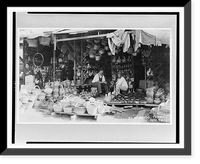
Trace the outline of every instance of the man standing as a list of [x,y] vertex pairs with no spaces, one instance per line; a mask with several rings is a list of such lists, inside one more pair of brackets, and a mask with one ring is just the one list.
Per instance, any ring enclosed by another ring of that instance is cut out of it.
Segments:
[[106,95],[108,93],[108,89],[107,82],[106,83],[105,78],[103,74],[103,69],[100,69],[99,73],[97,73],[94,77],[92,81],[92,85],[95,87],[97,87],[99,94],[102,94],[102,86],[104,88],[105,92]]

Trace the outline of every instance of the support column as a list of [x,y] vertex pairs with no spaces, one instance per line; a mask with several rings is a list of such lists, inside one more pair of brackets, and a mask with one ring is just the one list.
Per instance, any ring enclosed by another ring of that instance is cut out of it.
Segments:
[[54,43],[53,56],[53,96],[54,94],[54,89],[55,77],[55,73],[56,69],[55,71],[56,57],[56,35],[53,35]]

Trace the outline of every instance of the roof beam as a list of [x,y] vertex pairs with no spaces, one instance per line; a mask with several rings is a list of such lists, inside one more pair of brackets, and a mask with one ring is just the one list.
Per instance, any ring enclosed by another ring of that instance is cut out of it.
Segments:
[[93,38],[104,37],[108,35],[106,34],[98,34],[100,35],[96,35],[84,36],[71,38],[57,39],[56,42],[67,41],[75,40],[86,39]]

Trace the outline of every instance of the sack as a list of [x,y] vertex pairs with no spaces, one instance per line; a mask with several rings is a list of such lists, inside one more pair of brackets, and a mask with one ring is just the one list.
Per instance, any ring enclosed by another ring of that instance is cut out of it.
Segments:
[[154,94],[154,88],[153,87],[151,88],[147,88],[146,91],[146,97],[148,97],[153,98]]

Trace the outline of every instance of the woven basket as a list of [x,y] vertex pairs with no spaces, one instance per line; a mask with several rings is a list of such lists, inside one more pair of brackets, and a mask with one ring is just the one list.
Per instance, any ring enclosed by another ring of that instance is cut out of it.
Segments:
[[56,103],[58,104],[54,104],[53,107],[55,112],[62,112],[63,111],[62,106],[60,103]]
[[42,91],[41,90],[39,86],[37,85],[36,84],[33,90],[32,88],[32,92],[36,94],[36,95],[40,95]]
[[77,103],[73,109],[74,113],[79,114],[84,114],[86,112],[86,108],[83,106],[78,106],[82,104],[78,103]]
[[66,113],[72,113],[73,111],[73,107],[66,105],[63,107],[63,111]]
[[27,104],[29,99],[29,95],[24,93],[22,95],[21,93],[20,100],[23,104]]
[[98,111],[97,105],[94,103],[88,103],[88,105],[86,107],[88,114],[92,115],[96,115],[97,113],[97,109]]

